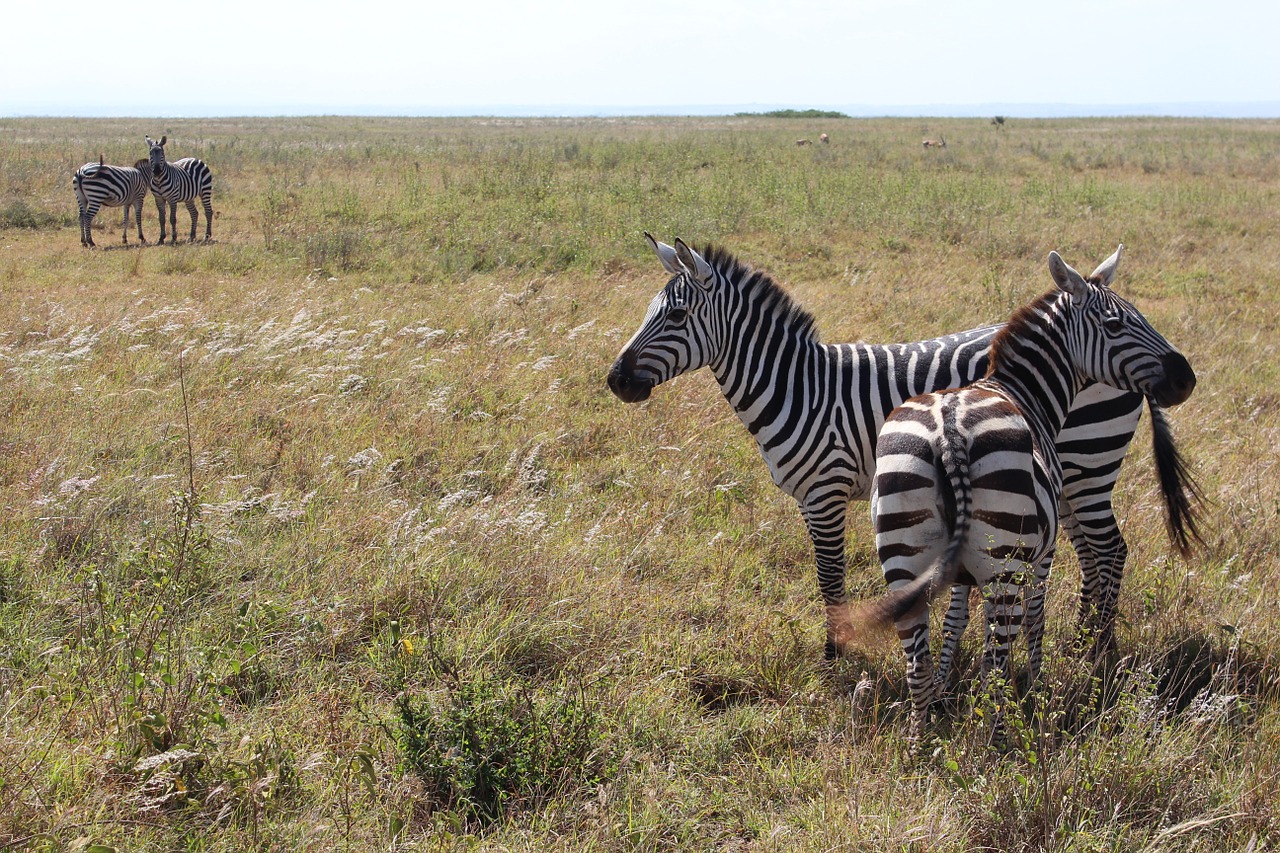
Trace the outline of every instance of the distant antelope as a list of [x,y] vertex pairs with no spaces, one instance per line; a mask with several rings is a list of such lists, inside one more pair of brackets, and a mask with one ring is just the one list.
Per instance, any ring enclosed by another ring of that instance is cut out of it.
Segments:
[[830,140],[828,134],[822,133],[819,137],[819,141],[823,144],[829,144]]
[[933,147],[944,148],[948,147],[944,137],[940,135],[938,140],[924,139],[922,143],[923,147],[927,149]]
[[800,138],[802,139],[797,139],[795,143],[797,147],[812,146],[812,141],[806,138]]

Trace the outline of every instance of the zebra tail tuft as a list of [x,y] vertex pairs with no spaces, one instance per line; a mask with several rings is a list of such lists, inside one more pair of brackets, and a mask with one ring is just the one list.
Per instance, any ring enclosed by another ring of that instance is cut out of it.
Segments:
[[1171,424],[1164,409],[1148,398],[1152,421],[1153,454],[1166,512],[1166,529],[1172,544],[1185,557],[1190,556],[1197,546],[1203,547],[1205,543],[1199,528],[1199,521],[1206,499],[1187,462],[1175,442]]

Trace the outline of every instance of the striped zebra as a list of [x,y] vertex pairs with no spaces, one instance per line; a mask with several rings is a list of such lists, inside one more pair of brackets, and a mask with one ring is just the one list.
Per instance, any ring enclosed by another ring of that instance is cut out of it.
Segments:
[[[1110,290],[1122,246],[1086,280],[1053,252],[1048,261],[1055,288],[1018,311],[992,342],[986,377],[968,386],[912,397],[888,416],[878,437],[871,500],[877,550],[891,592],[877,601],[855,608],[849,622],[854,630],[865,623],[894,622],[907,659],[913,721],[918,727],[945,681],[945,673],[934,674],[930,649],[928,602],[933,593],[957,583],[982,587],[988,630],[982,664],[983,674],[1001,673],[1011,681],[1009,650],[1024,623],[1036,642],[1031,679],[1038,671],[1038,636],[1043,630],[1043,587],[1054,548],[1064,472],[1055,443],[1079,389],[1092,380],[1142,394],[1167,407],[1187,400],[1197,381],[1186,358],[1157,333],[1135,307]],[[1023,585],[1033,584],[1024,609]]]
[[167,162],[164,147],[167,141],[167,135],[157,142],[147,136],[146,141],[149,147],[149,160],[152,172],[152,189],[159,215],[161,236],[159,243],[165,243],[165,211],[167,203],[172,234],[171,242],[176,244],[176,206],[178,202],[184,203],[191,217],[190,243],[195,241],[198,214],[195,202],[197,197],[202,201],[206,219],[205,242],[211,241],[211,227],[213,212],[211,201],[212,191],[212,175],[206,164],[198,158],[182,158],[171,164]]
[[82,246],[95,247],[91,231],[93,221],[101,207],[123,207],[123,241],[126,246],[130,207],[134,209],[139,242],[147,243],[142,231],[142,205],[150,186],[146,160],[138,160],[132,168],[106,165],[101,155],[99,163],[86,163],[74,172],[73,185],[78,205]]
[[[708,247],[701,255],[677,239],[675,248],[644,235],[671,279],[650,303],[640,327],[622,349],[608,375],[608,387],[624,403],[647,400],[654,387],[687,372],[709,365],[723,394],[757,442],[775,484],[797,502],[814,549],[818,588],[828,611],[827,659],[838,654],[833,629],[834,608],[845,601],[847,504],[870,497],[875,438],[887,414],[906,399],[925,392],[968,384],[986,373],[988,347],[1001,326],[991,325],[912,344],[821,344],[812,317],[768,276],[743,264],[723,250]],[[1108,649],[1127,549],[1115,519],[1110,497],[1141,412],[1143,396],[1092,383],[1079,393],[1058,440],[1064,467],[1063,522],[1078,555],[1082,573],[1081,621],[1096,637],[1095,650]],[[1184,540],[1195,533],[1193,508],[1184,488],[1187,473],[1158,407],[1153,403],[1153,438],[1171,535]],[[968,587],[956,590],[967,615]],[[959,639],[948,635],[948,649]]]

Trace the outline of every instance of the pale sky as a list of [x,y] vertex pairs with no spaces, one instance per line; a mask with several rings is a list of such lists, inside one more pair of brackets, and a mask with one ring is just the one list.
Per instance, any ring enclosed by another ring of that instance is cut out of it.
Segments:
[[285,2],[269,0],[131,6],[84,0],[7,3],[0,40],[0,115],[169,116],[340,114],[456,115],[705,112],[717,108],[823,108],[924,106],[930,115],[966,105],[1243,105],[1239,114],[1280,116],[1280,3],[1275,0],[1038,0],[636,0],[626,3],[567,0],[388,0]]

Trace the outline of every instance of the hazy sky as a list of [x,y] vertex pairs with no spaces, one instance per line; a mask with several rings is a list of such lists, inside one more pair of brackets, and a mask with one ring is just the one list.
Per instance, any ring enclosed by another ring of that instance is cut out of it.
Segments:
[[455,0],[282,3],[270,0],[128,6],[80,0],[9,3],[0,52],[0,115],[137,115],[160,116],[351,113],[417,114],[663,112],[672,107],[763,106],[823,107],[912,105],[1057,104],[1105,105],[1269,102],[1280,115],[1280,3],[1275,0],[1077,0],[1068,4],[1030,0],[638,0],[627,2],[556,0]]

